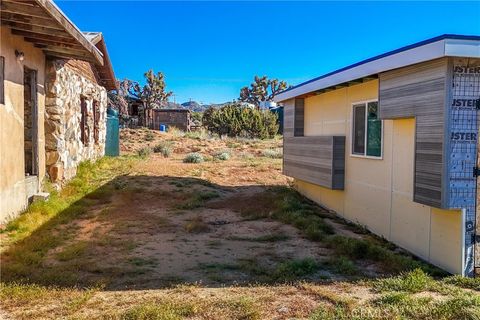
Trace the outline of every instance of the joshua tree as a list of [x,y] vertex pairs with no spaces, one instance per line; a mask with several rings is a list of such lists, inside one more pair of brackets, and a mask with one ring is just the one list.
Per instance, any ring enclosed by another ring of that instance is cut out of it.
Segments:
[[147,109],[151,109],[157,107],[161,107],[162,103],[168,100],[168,98],[174,93],[170,91],[168,92],[165,91],[166,86],[163,73],[158,71],[157,74],[154,74],[153,70],[148,70],[144,75],[146,83],[142,88],[137,82],[131,84],[132,92],[134,95],[144,101]]
[[260,77],[255,75],[254,82],[249,86],[243,87],[240,92],[240,96],[239,100],[245,102],[252,103],[258,107],[260,104],[260,102],[269,101],[273,101],[274,96],[280,92],[286,89],[288,85],[285,81],[280,81],[277,79],[268,79],[267,76]]

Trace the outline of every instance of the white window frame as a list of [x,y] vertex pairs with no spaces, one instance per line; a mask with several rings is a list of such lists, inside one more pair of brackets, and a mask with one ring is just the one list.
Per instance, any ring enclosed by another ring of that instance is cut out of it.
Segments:
[[[356,101],[351,103],[351,114],[350,137],[350,156],[352,157],[369,159],[378,160],[383,160],[384,144],[384,120],[381,120],[382,125],[381,130],[381,156],[370,156],[366,154],[367,150],[368,125],[368,117],[367,115],[368,111],[368,103],[373,102],[377,102],[378,106],[378,99],[372,99],[370,100]],[[362,104],[366,105],[365,106],[365,141],[364,143],[365,147],[364,154],[353,153],[354,143],[354,107]]]

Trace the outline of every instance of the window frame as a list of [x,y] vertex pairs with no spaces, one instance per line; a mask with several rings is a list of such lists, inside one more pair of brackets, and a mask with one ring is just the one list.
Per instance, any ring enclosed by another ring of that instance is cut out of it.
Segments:
[[[379,105],[378,103],[378,99],[371,99],[369,100],[356,101],[351,103],[350,140],[350,157],[378,160],[383,160],[384,152],[384,120],[380,120],[381,122],[381,149],[380,156],[373,156],[367,155],[367,149],[368,127],[368,103],[377,102],[377,109]],[[362,103],[365,107],[365,127],[364,154],[353,153],[354,145],[354,112],[355,106],[362,105]]]

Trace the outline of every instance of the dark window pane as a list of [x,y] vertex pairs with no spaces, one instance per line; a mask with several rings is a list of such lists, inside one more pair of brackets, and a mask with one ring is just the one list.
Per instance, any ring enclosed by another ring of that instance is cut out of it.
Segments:
[[84,145],[88,145],[88,139],[89,135],[87,131],[88,130],[87,119],[87,104],[85,98],[81,97],[81,119],[80,123],[81,129],[81,140]]
[[4,104],[5,102],[4,95],[5,97],[4,88],[4,78],[5,70],[4,72],[5,65],[4,58],[2,55],[0,58],[0,103]]
[[367,150],[366,154],[370,156],[381,157],[382,133],[382,121],[378,119],[378,102],[368,102],[367,123]]
[[353,154],[365,154],[365,105],[355,105],[354,108],[354,117],[353,140]]

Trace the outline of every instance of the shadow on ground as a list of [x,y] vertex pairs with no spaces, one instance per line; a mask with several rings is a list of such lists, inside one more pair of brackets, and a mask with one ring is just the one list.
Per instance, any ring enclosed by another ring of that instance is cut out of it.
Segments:
[[44,285],[88,287],[102,285],[109,289],[133,289],[160,288],[182,283],[200,283],[207,286],[218,286],[264,282],[274,283],[303,278],[324,279],[329,277],[329,273],[318,269],[317,262],[328,253],[325,248],[304,238],[296,228],[268,218],[268,214],[279,205],[277,191],[284,187],[254,185],[250,186],[228,187],[212,184],[202,179],[164,176],[120,176],[79,200],[44,224],[25,239],[9,247],[2,255],[1,279],[7,283],[18,282]]
[[[173,285],[198,283],[203,286],[215,287],[264,283],[279,284],[300,280],[316,281],[356,279],[383,276],[385,268],[411,268],[419,263],[366,242],[349,242],[341,239],[362,239],[365,231],[353,226],[344,224],[329,213],[286,187],[253,185],[232,187],[213,184],[205,180],[187,177],[127,175],[118,177],[77,201],[45,223],[28,237],[10,246],[1,256],[1,280],[6,283],[16,282],[64,287],[84,287],[101,286],[108,290],[165,288]],[[326,240],[331,240],[334,234],[341,235],[339,248],[333,250]],[[353,261],[347,255],[356,256]]]

